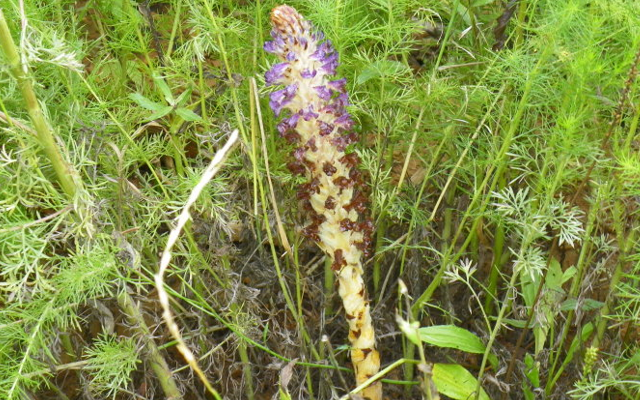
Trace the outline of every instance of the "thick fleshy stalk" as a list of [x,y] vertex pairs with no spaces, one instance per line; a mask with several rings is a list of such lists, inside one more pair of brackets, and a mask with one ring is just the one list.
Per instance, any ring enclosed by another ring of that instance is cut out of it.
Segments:
[[[342,299],[348,323],[352,362],[356,375],[356,384],[360,385],[379,371],[380,364],[364,281],[362,260],[369,247],[373,224],[364,216],[367,209],[366,198],[362,191],[363,183],[358,169],[359,159],[355,153],[345,153],[346,147],[356,139],[352,131],[353,121],[345,108],[349,103],[344,79],[334,79],[339,58],[329,41],[322,41],[323,33],[312,31],[312,26],[294,8],[284,5],[272,9],[271,20],[274,28],[271,33],[273,40],[265,44],[264,49],[281,59],[265,75],[266,85],[280,85],[284,88],[270,93],[270,105],[276,115],[285,114],[277,128],[281,135],[289,141],[298,145],[293,154],[293,160],[288,166],[292,172],[306,176],[308,180],[298,193],[309,216],[309,224],[303,231],[306,236],[314,240],[331,259],[338,282],[338,292]],[[370,400],[379,400],[382,396],[381,384],[378,381],[359,393]]]

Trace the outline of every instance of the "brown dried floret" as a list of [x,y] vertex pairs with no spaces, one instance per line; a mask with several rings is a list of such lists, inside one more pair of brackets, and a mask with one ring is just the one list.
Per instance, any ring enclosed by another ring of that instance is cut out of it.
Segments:
[[306,171],[304,164],[297,160],[294,160],[286,164],[288,168],[294,175],[304,175]]
[[350,168],[356,168],[359,164],[359,158],[357,154],[355,153],[349,153],[340,158],[339,161],[346,166]]
[[341,189],[346,189],[352,186],[353,186],[353,182],[349,179],[347,177],[342,176],[335,178],[332,182]]
[[337,169],[333,164],[328,161],[326,161],[323,166],[323,172],[328,176],[332,176],[337,170]]
[[348,211],[354,210],[362,215],[367,209],[366,204],[367,200],[366,196],[360,192],[357,192],[352,198],[351,202],[343,206],[344,209]]
[[326,200],[325,201],[324,205],[327,210],[333,210],[336,206],[336,201],[332,196],[328,196]]
[[319,234],[318,236],[319,228],[318,224],[312,222],[302,230],[302,234],[312,240],[316,241],[320,241]]
[[311,151],[315,152],[318,150],[315,137],[311,137],[308,141],[306,145],[307,149],[311,150]]
[[343,267],[347,265],[347,263],[344,257],[342,249],[336,249],[334,253],[334,260],[331,267],[333,271],[338,271],[342,269]]
[[344,232],[344,231],[351,230],[355,230],[358,226],[357,222],[352,220],[348,218],[346,218],[340,221],[340,230]]

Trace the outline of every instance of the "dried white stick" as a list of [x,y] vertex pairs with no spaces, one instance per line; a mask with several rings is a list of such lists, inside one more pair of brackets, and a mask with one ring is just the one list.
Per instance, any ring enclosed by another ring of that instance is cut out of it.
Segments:
[[170,309],[169,298],[164,286],[164,275],[169,265],[171,258],[171,251],[177,240],[182,230],[190,218],[190,208],[195,202],[204,188],[218,172],[233,146],[236,144],[238,137],[238,130],[234,130],[225,145],[217,152],[209,165],[203,173],[200,180],[191,193],[180,215],[177,220],[176,226],[171,230],[167,243],[162,255],[159,270],[155,277],[155,282],[160,302],[163,309],[163,317],[168,328],[173,337],[177,342],[177,348],[211,394],[217,399],[221,400],[222,398],[212,386],[199,366],[195,357],[184,341]]

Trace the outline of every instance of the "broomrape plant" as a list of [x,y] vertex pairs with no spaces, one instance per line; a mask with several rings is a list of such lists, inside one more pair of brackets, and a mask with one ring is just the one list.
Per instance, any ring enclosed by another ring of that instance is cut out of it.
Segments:
[[[355,153],[346,153],[347,146],[356,140],[352,131],[353,121],[345,109],[349,103],[345,87],[346,79],[332,80],[338,64],[338,57],[329,40],[322,42],[323,33],[313,31],[312,26],[294,9],[288,6],[278,6],[271,13],[273,39],[264,45],[265,50],[278,56],[281,62],[273,66],[265,75],[267,85],[284,85],[284,88],[270,94],[270,105],[277,116],[285,109],[288,113],[277,126],[280,134],[290,142],[299,145],[293,152],[294,160],[288,165],[292,172],[305,176],[309,180],[301,188],[298,195],[309,215],[310,224],[303,230],[305,235],[315,241],[332,260],[332,268],[338,277],[338,291],[342,299],[349,325],[349,339],[351,343],[351,356],[358,386],[379,372],[380,357],[376,348],[375,337],[363,277],[363,258],[369,246],[373,223],[363,216],[367,209],[365,197],[361,189],[363,182],[357,167],[359,159]],[[362,391],[363,396],[372,400],[381,399],[381,384],[377,381]]]
[[[281,0],[51,1],[0,0],[0,91],[0,398],[190,399],[209,396],[181,356],[161,316],[154,279],[167,238],[226,133],[238,129],[242,144],[191,207],[191,218],[173,247],[164,285],[175,320],[184,341],[220,398],[252,400],[267,397],[325,399],[367,396],[400,399],[465,399],[608,398],[639,399],[640,322],[640,144],[640,2],[624,0],[371,0],[287,1],[308,19],[287,6],[275,8],[272,28],[268,14]],[[283,139],[263,131],[273,117],[263,115],[255,79],[270,59],[275,64],[265,76],[281,135],[296,146],[290,158]],[[303,230],[314,250],[287,242],[296,238],[289,213],[291,182],[305,183],[299,193],[307,221]],[[337,288],[343,297],[349,328],[333,311]],[[356,381],[342,380],[344,357],[353,356]],[[362,145],[352,151],[354,121]],[[366,197],[358,170],[369,173]],[[386,364],[377,373],[381,348]]]

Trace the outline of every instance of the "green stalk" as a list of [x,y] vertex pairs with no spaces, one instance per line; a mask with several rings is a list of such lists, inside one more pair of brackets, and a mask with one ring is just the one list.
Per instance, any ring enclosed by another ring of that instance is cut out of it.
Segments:
[[324,263],[324,290],[325,306],[324,304],[325,314],[327,317],[333,314],[332,299],[335,292],[334,288],[335,280],[335,275],[332,269],[331,270],[332,260],[327,257]]
[[[504,225],[500,220],[496,227],[494,236],[493,257],[487,290],[484,307],[487,315],[492,315],[494,310],[495,303],[498,293],[497,294],[498,281],[502,264],[503,264],[503,256],[505,237],[505,232]],[[506,185],[506,177],[504,173],[499,177],[498,186],[498,191],[502,191]]]
[[36,132],[38,141],[42,147],[45,155],[53,167],[56,177],[64,192],[70,200],[74,199],[79,188],[79,184],[74,181],[73,176],[75,175],[71,167],[63,157],[56,143],[56,140],[44,117],[33,88],[31,80],[21,63],[19,55],[14,43],[3,13],[0,8],[0,44],[9,63],[11,73],[18,83]]
[[160,352],[152,338],[151,332],[145,322],[141,312],[127,292],[123,291],[118,297],[118,303],[120,307],[124,312],[133,329],[137,330],[140,334],[144,341],[150,365],[157,377],[167,399],[182,399],[182,394],[178,388],[167,363],[160,353]]
[[[595,225],[595,221],[598,211],[600,202],[596,200],[590,210],[588,217],[584,236],[584,240],[577,263],[577,272],[573,280],[569,291],[568,298],[576,298],[580,289],[586,266],[589,265],[588,259],[592,248],[592,236]],[[574,310],[570,310],[567,315],[559,341],[553,347],[557,349],[556,354],[551,354],[551,367],[548,372],[550,378],[545,387],[545,394],[549,396],[555,384],[560,377],[566,366],[571,359],[568,354],[556,373],[556,366],[560,359],[561,351],[565,346],[564,345],[570,330],[575,312]]]
[[617,199],[612,211],[619,251],[616,267],[610,280],[609,288],[607,298],[604,305],[601,310],[596,327],[596,336],[592,343],[592,347],[598,347],[604,336],[608,323],[606,317],[609,313],[613,305],[618,289],[618,285],[622,277],[625,267],[628,267],[629,261],[629,252],[634,242],[637,225],[631,227],[625,236],[625,214],[626,208],[621,199],[624,197],[621,180],[617,180],[617,189],[615,199]]

